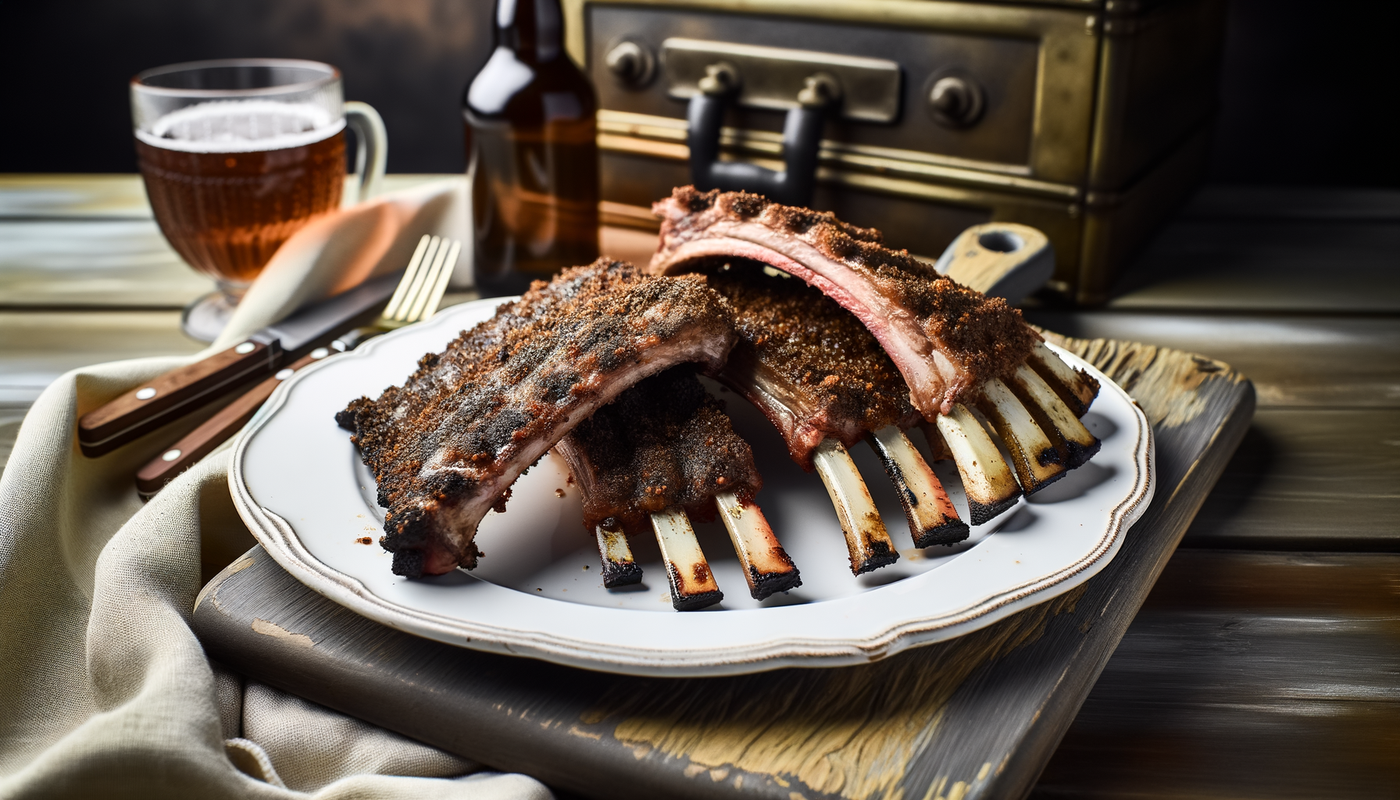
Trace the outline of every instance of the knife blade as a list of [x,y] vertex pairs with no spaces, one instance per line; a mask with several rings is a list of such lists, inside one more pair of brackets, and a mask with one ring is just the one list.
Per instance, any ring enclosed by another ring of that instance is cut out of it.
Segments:
[[300,310],[285,319],[261,329],[234,346],[192,364],[169,371],[84,415],[79,422],[78,441],[84,456],[97,457],[204,406],[256,378],[270,374],[287,362],[295,361],[378,312],[392,294],[403,273],[402,269],[367,281],[350,290]]

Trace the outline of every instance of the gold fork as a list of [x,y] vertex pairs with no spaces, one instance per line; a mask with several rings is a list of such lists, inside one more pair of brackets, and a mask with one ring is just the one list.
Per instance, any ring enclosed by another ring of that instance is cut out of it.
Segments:
[[369,325],[355,329],[339,337],[330,345],[335,351],[352,350],[367,339],[430,317],[436,310],[443,296],[461,250],[461,242],[441,237],[424,235],[420,240],[404,274],[383,312]]
[[222,409],[143,467],[136,476],[137,489],[143,498],[151,497],[172,480],[243,428],[281,382],[306,366],[336,353],[353,349],[371,337],[429,318],[439,306],[461,250],[460,241],[425,234],[420,240],[401,279],[384,310],[370,325],[355,329],[339,337],[328,347],[320,347],[266,379]]

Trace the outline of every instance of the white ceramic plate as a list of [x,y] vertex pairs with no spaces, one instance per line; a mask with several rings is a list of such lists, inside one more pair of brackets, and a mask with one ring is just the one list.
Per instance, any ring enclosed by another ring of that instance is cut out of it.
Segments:
[[[384,511],[376,505],[374,481],[332,416],[352,399],[402,382],[425,352],[442,350],[461,330],[489,317],[498,301],[480,301],[448,309],[431,320],[370,341],[359,350],[309,366],[285,383],[237,440],[230,484],[237,507],[250,529],[281,566],[316,591],[369,618],[402,630],[456,645],[620,673],[673,676],[735,674],[792,666],[834,666],[877,660],[909,647],[959,636],[1075,587],[1105,567],[1152,497],[1153,447],[1147,419],[1120,388],[1071,354],[1066,359],[1096,376],[1104,387],[1084,422],[1104,442],[1093,461],[991,523],[975,528],[969,540],[955,547],[914,550],[897,496],[867,444],[852,451],[902,555],[896,564],[860,577],[851,576],[843,537],[819,478],[794,466],[776,432],[745,400],[710,384],[726,402],[737,429],[752,445],[765,486],[756,499],[801,572],[803,586],[760,603],[752,600],[725,533],[719,523],[697,524],[697,532],[726,600],[703,612],[674,612],[655,542],[633,542],[646,580],[631,591],[605,591],[592,535],[582,527],[579,495],[561,459],[550,453],[517,483],[505,514],[489,513],[476,538],[484,555],[477,569],[414,581],[392,575],[389,555],[378,544]],[[965,516],[966,505],[951,463],[935,467]]]

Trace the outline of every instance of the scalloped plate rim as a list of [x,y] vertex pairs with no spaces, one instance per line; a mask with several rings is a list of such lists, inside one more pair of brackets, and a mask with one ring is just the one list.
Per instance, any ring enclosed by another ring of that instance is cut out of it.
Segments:
[[[1091,372],[1104,387],[1129,405],[1138,424],[1131,451],[1136,469],[1131,489],[1109,513],[1108,523],[1095,545],[1070,565],[971,600],[967,605],[943,613],[872,626],[867,636],[836,639],[785,634],[718,647],[693,648],[620,646],[542,630],[531,631],[458,616],[446,616],[384,599],[367,588],[359,579],[331,568],[312,555],[283,516],[256,503],[244,475],[247,451],[270,421],[286,409],[295,393],[328,366],[350,359],[371,359],[384,343],[449,325],[457,317],[478,314],[512,298],[473,301],[446,309],[430,320],[377,337],[353,351],[308,366],[284,382],[235,441],[229,483],[236,508],[252,533],[277,563],[310,589],[361,615],[400,630],[450,644],[490,652],[533,657],[565,665],[626,674],[677,677],[741,674],[793,666],[816,667],[846,666],[879,660],[911,647],[942,641],[985,627],[1017,611],[1068,592],[1102,570],[1117,553],[1129,528],[1146,510],[1155,489],[1154,443],[1148,421],[1131,397],[1096,368],[1066,350],[1049,344],[1073,365]],[[854,596],[803,606],[723,611],[722,616],[762,614],[777,618],[784,609],[828,607],[875,594],[899,583],[869,589]],[[588,614],[664,614],[583,605]],[[513,591],[523,603],[572,604]],[[674,614],[666,616],[679,621],[716,615]]]

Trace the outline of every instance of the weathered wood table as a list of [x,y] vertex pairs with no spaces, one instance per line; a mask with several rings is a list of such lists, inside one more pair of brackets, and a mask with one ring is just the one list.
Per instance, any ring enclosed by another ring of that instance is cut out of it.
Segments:
[[[576,707],[551,709],[557,737],[541,727],[543,753],[572,737],[598,756],[596,764],[545,763],[532,770],[559,786],[595,796],[671,793],[931,798],[974,796],[1093,797],[1395,797],[1400,780],[1400,296],[1400,192],[1260,190],[1210,186],[1138,260],[1113,304],[1094,311],[1028,310],[1036,324],[1078,338],[1148,343],[1208,355],[1254,381],[1258,408],[1248,429],[1248,388],[1211,361],[1116,344],[1083,345],[1125,381],[1181,380],[1215,400],[1219,437],[1244,436],[1232,460],[1180,464],[1154,509],[1166,530],[1189,519],[1214,471],[1225,470],[1129,627],[1128,620],[1182,531],[1125,552],[1109,569],[1133,573],[1138,583],[1117,583],[1134,598],[1096,594],[1097,578],[1084,591],[1007,621],[956,647],[924,648],[873,667],[692,682],[623,693],[597,674],[455,651],[442,655],[391,631],[328,642],[324,649],[379,653],[370,670],[404,657],[427,678],[453,658],[478,666],[483,682],[520,694],[520,706],[482,720],[505,731],[535,710],[524,705],[530,677],[561,684],[533,697],[572,698]],[[66,369],[97,361],[199,350],[178,333],[178,307],[210,287],[169,253],[151,221],[135,177],[0,177],[0,466],[25,409],[43,386]],[[288,583],[284,618],[351,615]],[[213,590],[232,593],[230,580],[288,580],[256,550],[247,566]],[[1027,725],[1005,726],[1034,692],[1047,700]],[[1073,641],[1079,667],[1061,674],[1046,666]],[[646,246],[628,231],[610,230],[611,251]],[[1229,454],[1226,441],[1193,443],[1202,454]],[[507,751],[498,759],[505,768],[531,767]],[[268,612],[230,602],[226,616]],[[881,692],[899,692],[908,702],[892,703]]]

